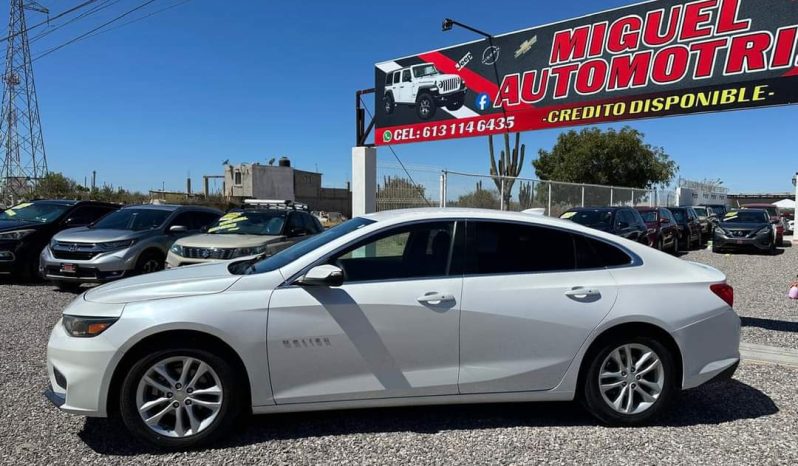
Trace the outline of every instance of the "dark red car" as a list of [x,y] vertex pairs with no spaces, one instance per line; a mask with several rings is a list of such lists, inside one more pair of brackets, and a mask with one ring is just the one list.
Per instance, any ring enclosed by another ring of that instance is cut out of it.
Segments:
[[679,229],[676,220],[668,209],[664,208],[648,207],[639,207],[637,208],[648,229],[649,241],[652,246],[662,251],[669,251],[675,254],[678,252],[679,234]]
[[782,246],[784,234],[784,225],[782,221],[782,215],[779,207],[771,204],[757,203],[753,203],[751,204],[746,204],[741,207],[743,209],[757,209],[766,210],[769,214],[771,223],[775,225],[776,229],[776,246]]

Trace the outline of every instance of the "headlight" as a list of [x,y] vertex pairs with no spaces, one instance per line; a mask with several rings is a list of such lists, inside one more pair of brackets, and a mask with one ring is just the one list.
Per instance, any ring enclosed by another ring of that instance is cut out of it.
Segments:
[[261,254],[268,251],[268,246],[264,245],[263,246],[243,248],[238,248],[234,250],[231,258],[235,258],[245,256],[249,256]]
[[97,246],[106,252],[109,251],[113,251],[118,250],[125,249],[133,245],[137,240],[124,240],[122,241],[115,241],[102,243],[98,243]]
[[773,230],[771,230],[773,229],[769,226],[762,228],[756,232],[756,235],[771,234]]
[[96,336],[103,332],[119,319],[117,317],[113,318],[99,317],[84,317],[64,315],[62,319],[65,330],[72,337],[84,338]]
[[175,244],[173,244],[170,248],[170,252],[171,252],[179,256],[184,256],[184,249],[181,245]]
[[23,238],[36,231],[36,230],[29,229],[27,230],[17,230],[6,232],[0,233],[0,240],[18,240]]

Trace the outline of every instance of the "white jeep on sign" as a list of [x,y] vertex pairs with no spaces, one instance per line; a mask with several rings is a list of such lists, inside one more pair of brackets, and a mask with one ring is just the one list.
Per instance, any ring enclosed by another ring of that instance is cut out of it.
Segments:
[[465,83],[458,75],[450,74],[442,74],[432,63],[424,63],[387,73],[383,99],[385,113],[392,114],[398,104],[408,105],[415,107],[418,117],[423,120],[428,120],[433,117],[438,107],[444,106],[451,111],[456,111],[463,106],[466,90]]

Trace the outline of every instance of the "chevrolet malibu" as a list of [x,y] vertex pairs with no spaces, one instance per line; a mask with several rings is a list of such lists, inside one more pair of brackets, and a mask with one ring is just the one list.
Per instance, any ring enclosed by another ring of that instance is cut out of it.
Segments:
[[46,358],[51,387],[45,395],[64,411],[85,416],[119,417],[132,433],[162,447],[183,448],[206,444],[228,431],[241,415],[369,407],[461,403],[579,400],[596,418],[609,425],[639,425],[662,412],[679,391],[732,375],[738,365],[740,320],[732,308],[733,292],[722,273],[710,267],[683,261],[640,244],[567,221],[525,214],[469,209],[425,209],[377,213],[355,218],[271,256],[175,269],[118,281],[89,290],[67,306],[51,334]]

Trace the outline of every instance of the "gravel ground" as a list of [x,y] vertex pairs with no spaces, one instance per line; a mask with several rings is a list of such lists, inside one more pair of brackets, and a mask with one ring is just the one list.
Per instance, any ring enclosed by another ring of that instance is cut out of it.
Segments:
[[[554,464],[594,463],[741,464],[798,464],[798,394],[794,387],[798,368],[744,362],[733,380],[707,385],[683,394],[674,409],[655,426],[635,429],[610,429],[599,426],[575,403],[556,403],[410,408],[260,416],[239,429],[224,443],[208,450],[182,453],[161,453],[131,439],[117,424],[104,420],[88,420],[59,412],[40,395],[46,387],[45,348],[48,335],[61,310],[75,296],[46,286],[0,285],[0,427],[0,464],[92,464],[172,464],[189,461],[198,464],[516,464],[544,462]],[[797,248],[786,248],[780,256],[720,255],[705,251],[691,252],[683,257],[722,269],[735,287],[738,312],[744,317],[744,341],[797,348],[798,304],[785,298],[787,283],[795,276]]]
[[[735,309],[743,320],[742,339],[746,342],[781,347],[798,348],[798,302],[787,298],[788,284],[798,276],[798,247],[787,246],[780,248],[779,254],[775,256],[756,254],[715,254],[708,250],[692,251],[681,258],[706,264],[724,272],[735,291]],[[787,237],[785,244],[790,241],[792,237]]]

